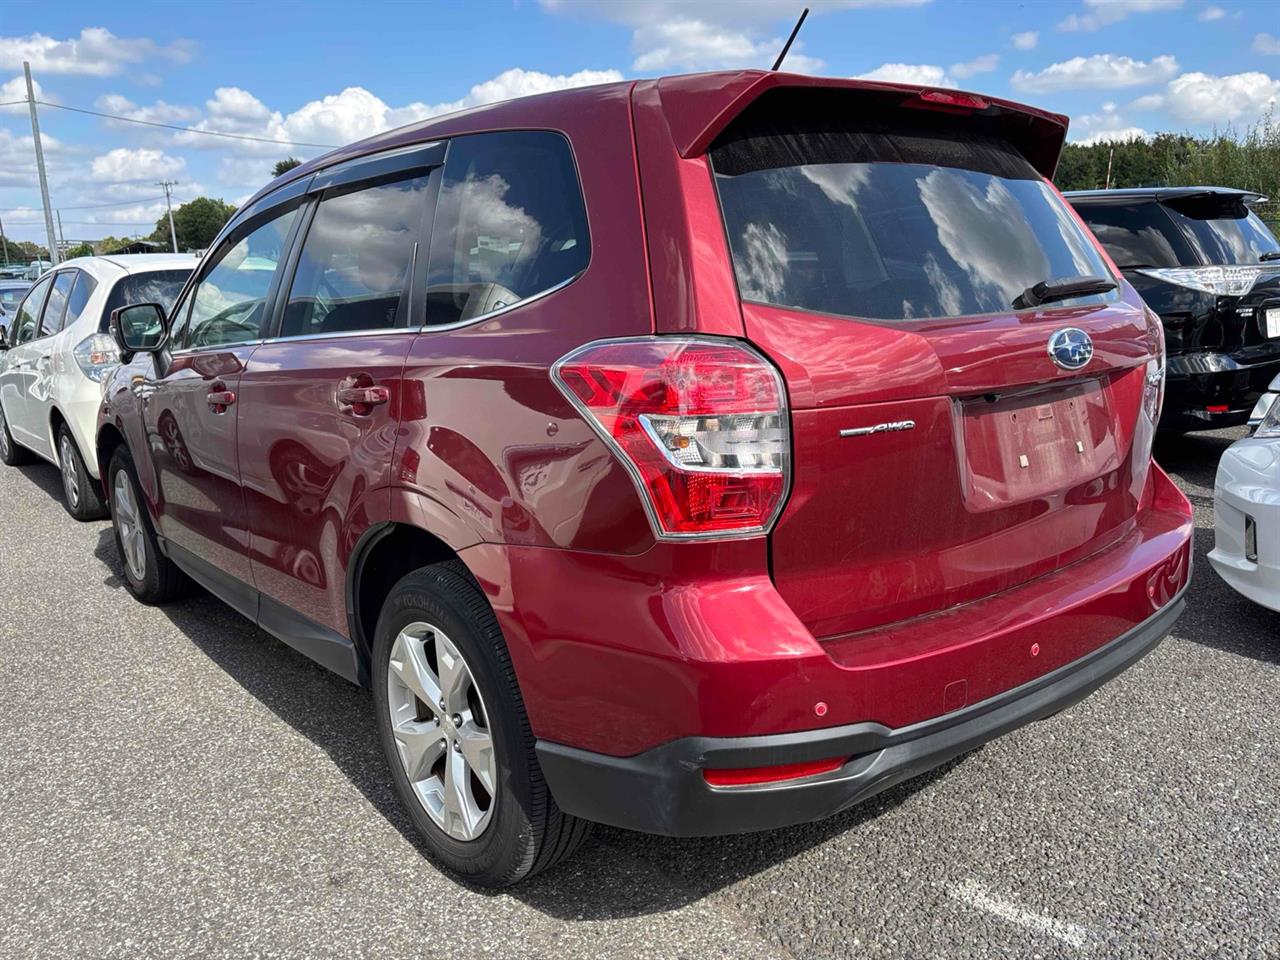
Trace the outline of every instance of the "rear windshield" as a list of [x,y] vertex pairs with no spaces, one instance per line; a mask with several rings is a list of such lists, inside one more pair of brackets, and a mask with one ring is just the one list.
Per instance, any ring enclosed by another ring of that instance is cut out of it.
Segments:
[[7,310],[12,311],[21,301],[30,286],[23,286],[21,287],[0,287],[0,306]]
[[1077,209],[1120,268],[1197,266],[1258,263],[1265,254],[1280,251],[1280,246],[1266,224],[1239,199],[1217,196],[1203,196],[1154,202],[1150,201],[1093,203],[1081,202]]
[[[741,295],[743,299],[831,314],[894,321],[1012,311],[1014,299],[1037,282],[1086,276],[1110,277],[1105,262],[1063,201],[1020,154],[999,140],[897,126],[880,130],[855,129],[843,123],[816,130],[775,125],[720,142],[712,150],[712,162]],[[1115,299],[1115,292],[1059,302],[1067,306]]]
[[137,303],[154,302],[163,306],[167,315],[191,272],[190,268],[177,270],[155,271],[130,275],[117,281],[108,298],[102,322],[102,330],[106,331],[111,313],[117,308]]

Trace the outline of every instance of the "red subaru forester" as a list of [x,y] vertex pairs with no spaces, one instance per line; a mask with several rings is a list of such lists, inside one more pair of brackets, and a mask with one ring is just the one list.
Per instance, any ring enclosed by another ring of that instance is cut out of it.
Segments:
[[392,779],[429,848],[448,867],[482,884],[511,884],[569,855],[594,821],[677,836],[760,830],[826,817],[1003,733],[1076,702],[1157,645],[1180,613],[1190,570],[1191,508],[1149,455],[1163,394],[1162,328],[1049,183],[1066,133],[1065,117],[957,91],[749,71],[613,84],[497,104],[389,132],[308,162],[261,190],[228,224],[171,310],[132,304],[112,318],[125,361],[106,388],[96,447],[129,589],[144,603],[165,601],[188,576],[297,649],[373,692]]

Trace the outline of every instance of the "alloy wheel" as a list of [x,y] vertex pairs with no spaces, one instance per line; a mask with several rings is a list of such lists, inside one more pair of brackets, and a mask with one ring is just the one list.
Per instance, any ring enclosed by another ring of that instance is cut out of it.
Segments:
[[390,655],[386,680],[391,726],[402,767],[420,804],[438,827],[455,840],[472,841],[484,832],[496,807],[497,766],[487,712],[469,666],[455,644],[439,628],[421,621],[408,624],[396,637]]
[[122,553],[130,574],[136,582],[143,582],[146,572],[145,535],[139,505],[133,490],[133,486],[125,470],[117,470],[113,484],[113,514]]
[[74,447],[69,436],[64,433],[60,440],[59,449],[60,465],[65,494],[69,505],[73,510],[79,506],[80,498],[79,478],[76,464]]

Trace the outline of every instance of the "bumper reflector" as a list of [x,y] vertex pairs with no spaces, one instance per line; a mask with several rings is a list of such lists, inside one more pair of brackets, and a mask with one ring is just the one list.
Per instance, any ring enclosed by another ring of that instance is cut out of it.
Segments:
[[837,770],[845,764],[848,758],[841,757],[821,760],[763,767],[730,769],[704,769],[703,775],[708,784],[719,787],[770,783],[812,776]]

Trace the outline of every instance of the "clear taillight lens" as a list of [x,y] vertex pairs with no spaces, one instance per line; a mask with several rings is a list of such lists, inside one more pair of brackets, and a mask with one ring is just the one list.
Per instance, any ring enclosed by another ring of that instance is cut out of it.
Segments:
[[1273,438],[1280,437],[1280,402],[1273,402],[1270,406],[1255,430],[1253,436],[1260,438]]
[[1249,293],[1261,275],[1280,272],[1275,265],[1235,265],[1231,266],[1213,266],[1166,268],[1142,268],[1135,272],[1180,286],[1216,295],[1243,296]]
[[119,351],[115,342],[110,336],[100,333],[95,333],[79,343],[73,350],[73,354],[79,366],[86,376],[95,381],[101,382],[105,377],[120,361]]
[[668,337],[600,341],[573,351],[556,364],[551,374],[558,387],[613,449],[636,481],[657,536],[666,539],[733,536],[768,531],[783,504],[789,479],[789,422],[782,378],[767,360],[743,344],[731,341]]

